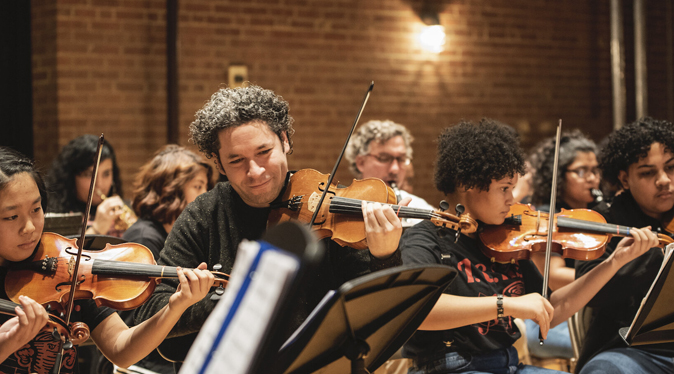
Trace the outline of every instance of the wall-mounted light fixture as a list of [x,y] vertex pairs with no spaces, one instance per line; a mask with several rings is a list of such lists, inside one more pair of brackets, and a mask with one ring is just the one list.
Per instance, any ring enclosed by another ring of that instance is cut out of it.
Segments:
[[425,9],[420,14],[421,19],[425,25],[422,29],[419,35],[419,42],[422,48],[430,52],[439,53],[443,51],[446,40],[446,37],[444,27],[440,24],[438,12],[430,9]]

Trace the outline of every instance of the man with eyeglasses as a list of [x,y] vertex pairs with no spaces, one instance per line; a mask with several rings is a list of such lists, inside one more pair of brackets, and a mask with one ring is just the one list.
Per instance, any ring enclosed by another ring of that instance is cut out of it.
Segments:
[[[372,120],[362,125],[351,138],[346,151],[346,157],[350,163],[349,167],[354,176],[359,179],[372,178],[379,178],[395,189],[399,201],[407,197],[412,197],[410,207],[433,210],[434,208],[423,199],[414,195],[402,189],[406,182],[406,177],[410,167],[413,153],[411,145],[413,138],[409,131],[404,126],[389,120]],[[412,226],[421,220],[402,219],[403,226]]]

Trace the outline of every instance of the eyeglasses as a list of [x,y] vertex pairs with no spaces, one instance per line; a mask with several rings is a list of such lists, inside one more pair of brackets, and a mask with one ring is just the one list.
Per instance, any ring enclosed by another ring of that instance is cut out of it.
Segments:
[[403,156],[395,157],[389,154],[385,153],[382,153],[377,155],[369,154],[365,155],[373,157],[379,162],[383,164],[391,164],[394,160],[398,162],[399,165],[403,165],[407,166],[411,163],[411,159],[407,156]]
[[591,175],[594,175],[596,177],[600,177],[601,175],[601,169],[597,167],[590,168],[586,167],[579,167],[581,168],[567,170],[567,172],[572,172],[576,174],[579,178],[587,178]]

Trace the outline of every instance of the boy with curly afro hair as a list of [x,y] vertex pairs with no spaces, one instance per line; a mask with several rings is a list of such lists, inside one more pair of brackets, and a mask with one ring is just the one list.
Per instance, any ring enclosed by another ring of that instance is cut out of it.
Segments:
[[[402,355],[414,359],[414,365],[408,373],[552,373],[556,371],[518,364],[518,353],[512,345],[521,335],[512,318],[532,319],[538,324],[544,339],[550,327],[566,320],[589,301],[617,270],[657,242],[657,237],[648,230],[633,229],[634,240],[623,240],[613,256],[585,276],[555,291],[549,301],[537,293],[542,291],[542,276],[530,260],[522,260],[505,263],[494,262],[481,251],[478,237],[474,234],[435,227],[433,223],[426,221],[409,228],[401,239],[400,246],[404,264],[442,264],[451,266],[458,270],[458,276],[445,291],[417,331],[404,347]],[[476,124],[464,122],[445,130],[439,138],[435,178],[438,189],[444,193],[451,207],[461,204],[469,215],[481,225],[501,225],[514,202],[512,191],[520,173],[524,173],[524,160],[515,131],[507,126],[492,120],[485,119]]]
[[[663,230],[663,222],[672,212],[674,205],[674,126],[669,122],[645,117],[611,133],[605,147],[600,151],[599,162],[605,179],[622,190],[614,199],[610,206],[604,205],[595,208],[611,223],[632,227],[642,227],[647,226],[656,231]],[[592,308],[592,319],[584,341],[578,365],[582,374],[597,372],[624,373],[674,373],[674,344],[643,345],[627,348],[618,333],[619,329],[630,325],[662,264],[664,257],[662,248],[651,248],[647,252],[619,270],[612,280],[601,289],[588,305]],[[596,268],[602,261],[615,253],[618,237],[609,243],[603,256],[595,260],[576,263],[576,277],[580,277]]]

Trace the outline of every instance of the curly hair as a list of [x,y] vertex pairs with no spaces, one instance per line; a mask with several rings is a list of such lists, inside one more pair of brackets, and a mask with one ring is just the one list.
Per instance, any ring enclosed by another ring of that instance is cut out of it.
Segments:
[[411,144],[414,139],[408,130],[404,126],[389,120],[382,121],[376,120],[371,120],[361,126],[349,141],[346,151],[345,156],[349,162],[349,170],[358,178],[362,177],[362,172],[356,167],[356,158],[360,155],[367,155],[369,152],[369,146],[373,140],[379,143],[383,143],[397,136],[402,136],[406,149],[406,156],[411,160],[413,155]]
[[137,216],[142,218],[156,221],[160,223],[171,223],[175,221],[187,204],[182,188],[202,170],[207,172],[207,189],[210,190],[214,186],[213,175],[213,170],[203,157],[185,148],[171,144],[161,148],[152,159],[141,167],[134,182],[132,207]]
[[454,193],[460,187],[468,189],[475,188],[487,192],[492,181],[514,176],[525,172],[524,156],[519,146],[519,138],[515,130],[505,124],[489,119],[482,119],[477,125],[469,121],[464,121],[443,131],[438,140],[438,154],[436,163],[434,180],[438,190],[446,194]]
[[[533,189],[532,202],[536,206],[550,203],[550,193],[552,185],[556,137],[552,137],[542,141],[535,149],[535,151],[530,158],[534,172],[532,185]],[[596,144],[579,130],[575,130],[562,134],[560,141],[560,145],[558,167],[557,196],[560,198],[564,196],[566,180],[566,173],[568,166],[572,164],[577,156],[578,152],[591,152],[596,155],[598,151]]]
[[247,87],[233,88],[223,88],[214,93],[209,100],[195,115],[195,119],[190,126],[190,139],[209,160],[213,154],[218,155],[220,147],[218,135],[220,131],[258,120],[265,122],[269,127],[279,138],[283,142],[282,134],[286,134],[291,149],[288,154],[292,153],[293,144],[291,138],[295,131],[293,127],[294,120],[289,114],[289,105],[283,98],[271,91],[252,84]]
[[[82,203],[77,200],[76,176],[85,171],[90,167],[94,165],[99,137],[92,135],[82,135],[70,141],[61,151],[52,164],[46,178],[50,199],[49,211],[56,213],[64,213],[82,211]],[[108,159],[112,160],[113,183],[110,191],[102,191],[108,196],[116,194],[122,197],[122,182],[114,151],[110,143],[105,139],[101,155],[101,161]]]
[[7,147],[0,146],[0,192],[6,188],[8,184],[12,181],[15,175],[21,173],[28,173],[36,183],[41,197],[41,207],[45,213],[48,205],[48,196],[42,176],[34,166],[33,161],[29,159],[19,152]]
[[674,152],[674,128],[671,122],[660,120],[656,120],[649,117],[645,117],[627,125],[618,130],[614,131],[609,137],[606,146],[600,151],[599,162],[603,177],[607,182],[615,186],[620,186],[619,175],[620,171],[627,171],[630,165],[647,156],[652,144],[657,142],[662,144],[666,151]]

